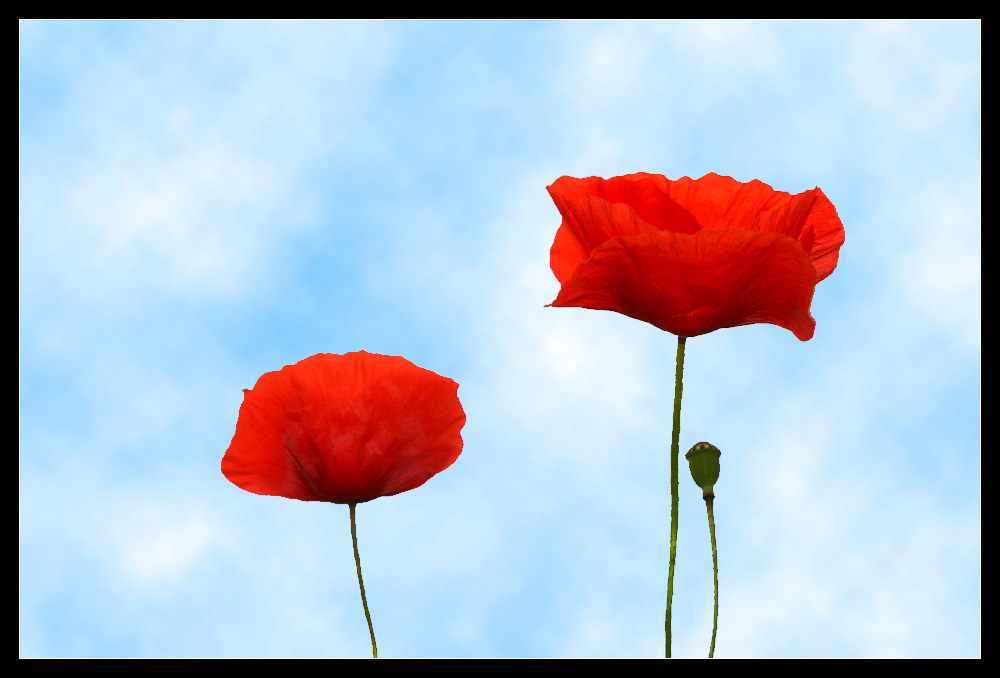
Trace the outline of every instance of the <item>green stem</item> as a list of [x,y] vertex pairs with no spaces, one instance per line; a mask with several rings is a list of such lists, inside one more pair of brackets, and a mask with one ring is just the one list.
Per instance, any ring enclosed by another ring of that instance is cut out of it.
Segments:
[[370,632],[372,644],[373,658],[377,658],[377,649],[375,636],[366,598],[362,575],[359,552],[357,543],[355,514],[356,504],[352,503],[349,505],[350,509],[351,532],[358,577],[362,601]]
[[715,596],[713,626],[713,630],[710,649],[709,658],[713,658],[716,639],[719,603],[718,592],[718,571],[716,541],[713,507],[714,494],[709,493],[704,495],[706,503],[709,523],[712,549]]
[[673,584],[676,556],[676,544],[678,524],[678,510],[679,504],[678,479],[680,419],[684,352],[686,338],[679,335],[676,362],[675,391],[670,465],[671,471],[671,517],[670,550],[667,597],[665,621],[666,649],[666,657],[671,658],[671,623]]

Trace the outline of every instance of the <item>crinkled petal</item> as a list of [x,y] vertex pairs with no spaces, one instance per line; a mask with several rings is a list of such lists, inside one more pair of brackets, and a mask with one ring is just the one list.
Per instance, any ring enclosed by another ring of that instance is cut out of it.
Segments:
[[817,283],[829,276],[836,267],[840,248],[845,240],[843,227],[835,208],[819,187],[794,195],[779,191],[758,180],[743,184],[730,177],[710,173],[696,180],[685,177],[675,181],[666,180],[665,192],[675,203],[692,215],[702,229],[739,229],[782,233],[795,239],[809,256],[817,272]]
[[[578,213],[585,208],[573,208],[572,203],[591,198],[611,204],[628,205],[642,224],[638,232],[649,230],[670,230],[682,233],[694,233],[701,229],[687,208],[674,200],[669,193],[671,182],[661,175],[638,173],[605,180],[599,177],[580,179],[563,176],[546,189],[565,219],[574,212]],[[612,221],[605,229],[590,233],[583,231],[576,233],[582,242],[590,247],[588,252],[612,237],[619,237],[636,234],[619,229]],[[594,228],[583,224],[584,229]],[[572,229],[578,228],[577,224],[572,224]]]
[[562,282],[569,277],[575,268],[590,257],[592,251],[614,237],[629,236],[656,229],[640,219],[634,210],[628,204],[610,203],[596,197],[585,197],[578,200],[565,201],[560,208],[564,218],[550,252],[550,265],[557,278]]
[[833,205],[818,187],[795,195],[775,193],[786,197],[778,205],[761,213],[755,223],[756,230],[782,233],[796,239],[807,254],[817,272],[817,282],[829,276],[837,265],[840,248],[844,242],[844,228]]
[[572,276],[577,267],[588,259],[591,253],[583,246],[573,233],[564,219],[557,232],[552,246],[550,250],[550,267],[559,282],[564,285]]
[[730,177],[710,173],[698,179],[683,177],[677,180],[666,180],[666,194],[692,217],[702,229],[755,229],[754,224],[759,214],[780,205],[787,200],[789,194],[778,192],[766,184],[758,180],[742,183]]
[[669,181],[662,176],[639,173],[606,180],[596,177],[581,179],[563,176],[546,189],[564,218],[551,251],[551,266],[561,283],[565,274],[587,259],[592,251],[612,238],[628,236],[651,230],[670,230],[683,233],[695,233],[700,229],[693,217],[668,196]]
[[811,231],[812,235],[812,246],[807,250],[817,273],[817,282],[824,280],[835,270],[839,260],[839,252],[845,241],[845,233],[843,225],[833,204],[817,186],[812,192],[816,193],[816,198],[810,209],[803,226],[803,233]]
[[663,330],[682,336],[696,336],[722,328],[757,323],[770,323],[789,329],[802,341],[812,338],[815,322],[809,312],[816,281],[816,272],[808,257],[795,240],[785,234],[727,229],[704,231],[691,235],[660,231],[613,239],[595,250],[590,258],[576,269],[551,306],[571,306],[614,311],[650,323]]

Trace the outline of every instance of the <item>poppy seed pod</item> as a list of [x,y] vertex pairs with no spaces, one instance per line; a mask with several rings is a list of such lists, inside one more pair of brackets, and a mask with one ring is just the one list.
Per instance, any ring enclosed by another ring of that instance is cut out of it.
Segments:
[[718,479],[720,472],[720,459],[721,453],[719,449],[707,442],[699,442],[688,451],[685,456],[689,463],[690,470],[695,483],[701,488],[706,496],[713,494],[713,488]]

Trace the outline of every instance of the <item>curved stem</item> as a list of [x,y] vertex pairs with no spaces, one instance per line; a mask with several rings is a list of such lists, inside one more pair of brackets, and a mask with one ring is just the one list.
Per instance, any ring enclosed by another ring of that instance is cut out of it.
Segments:
[[713,507],[714,494],[706,494],[704,498],[706,502],[710,531],[712,549],[715,596],[713,624],[713,630],[710,649],[709,658],[713,658],[716,639],[719,601],[718,594],[718,571],[716,541]]
[[356,504],[353,503],[349,505],[350,510],[351,532],[358,577],[362,601],[371,636],[373,654],[373,658],[377,658],[377,649],[375,636],[366,598],[362,575],[359,552],[357,543],[355,514]]
[[670,465],[671,471],[671,517],[670,550],[667,597],[665,620],[666,650],[666,657],[671,658],[671,623],[673,584],[676,555],[676,544],[678,524],[678,510],[679,504],[678,481],[680,417],[682,393],[682,385],[684,354],[686,338],[679,335],[676,362],[675,389]]

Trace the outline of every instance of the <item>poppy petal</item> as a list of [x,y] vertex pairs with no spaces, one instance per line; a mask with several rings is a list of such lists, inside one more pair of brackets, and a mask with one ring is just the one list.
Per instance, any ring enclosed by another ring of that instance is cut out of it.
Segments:
[[604,180],[598,177],[580,179],[564,176],[546,188],[564,219],[550,253],[551,267],[558,280],[564,282],[574,268],[585,261],[594,249],[611,238],[637,234],[649,230],[670,230],[686,233],[694,233],[701,229],[691,215],[673,201],[666,192],[669,182],[662,176],[641,173]]
[[661,175],[638,173],[605,180],[599,177],[580,179],[564,176],[547,188],[558,207],[561,201],[577,200],[588,196],[599,198],[607,202],[627,204],[634,209],[639,218],[658,229],[687,233],[697,232],[701,228],[686,209],[670,197],[670,181]]
[[663,330],[688,338],[723,328],[756,323],[771,323],[788,329],[804,342],[812,337],[816,323],[809,312],[816,279],[815,269],[795,240],[783,234],[726,229],[701,232],[693,235],[664,232],[649,232],[630,237],[613,239],[595,250],[591,258],[576,269],[551,306],[571,306],[614,311],[649,323]]
[[730,177],[709,173],[696,181],[687,177],[674,181],[667,180],[666,194],[677,204],[686,209],[702,228],[711,229],[731,228],[780,232],[795,238],[809,255],[817,271],[817,283],[829,276],[836,267],[839,249],[844,244],[844,229],[835,208],[819,187],[796,195],[778,191],[757,179],[744,184]]
[[688,213],[702,229],[751,229],[759,214],[780,205],[789,194],[779,192],[757,179],[744,184],[730,177],[710,173],[696,180],[686,177],[672,181],[667,179],[665,193]]

